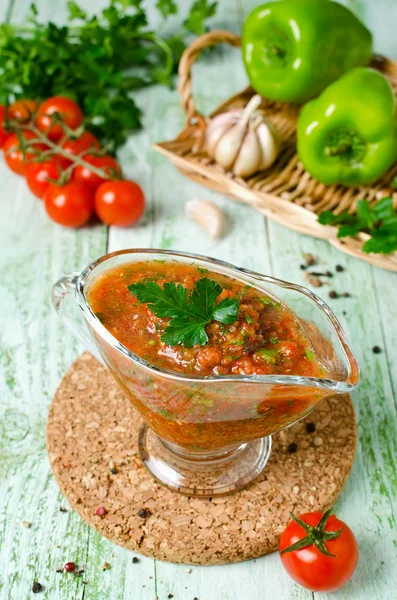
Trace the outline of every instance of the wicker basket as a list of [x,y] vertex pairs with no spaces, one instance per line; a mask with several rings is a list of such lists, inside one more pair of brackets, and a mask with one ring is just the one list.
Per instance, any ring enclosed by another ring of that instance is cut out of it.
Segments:
[[[154,148],[167,156],[181,172],[191,179],[231,197],[236,200],[250,205],[271,219],[301,233],[326,240],[344,252],[384,269],[397,271],[397,252],[390,255],[366,254],[361,251],[361,246],[369,236],[360,233],[356,238],[337,239],[337,228],[319,225],[316,215],[325,210],[332,210],[337,213],[347,210],[353,213],[358,199],[365,199],[372,203],[385,196],[392,195],[397,206],[397,193],[393,193],[391,183],[397,172],[397,164],[371,187],[348,188],[343,186],[326,186],[311,177],[303,168],[296,153],[296,123],[299,111],[298,106],[263,100],[262,107],[280,132],[284,148],[275,164],[267,171],[258,173],[246,179],[236,177],[209,158],[203,147],[203,136],[208,120],[197,112],[191,92],[191,67],[204,48],[220,43],[227,43],[236,47],[240,46],[240,38],[230,32],[218,30],[207,33],[197,38],[185,51],[180,62],[178,88],[187,118],[185,127],[175,140],[155,144]],[[383,72],[390,80],[394,90],[397,91],[397,63],[383,57],[373,57],[372,66]],[[215,110],[211,116],[232,108],[245,106],[255,92],[251,87],[229,99]]]

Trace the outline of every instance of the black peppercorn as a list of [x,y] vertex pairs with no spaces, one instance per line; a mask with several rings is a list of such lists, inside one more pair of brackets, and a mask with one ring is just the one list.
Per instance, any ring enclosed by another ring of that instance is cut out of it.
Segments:
[[326,271],[325,275],[326,273],[326,277],[327,275],[329,278],[333,277],[333,273],[329,271]]
[[111,473],[114,475],[118,473],[117,469],[114,467],[112,468],[111,469]]
[[344,271],[344,267],[340,265],[336,265],[335,269],[336,269],[337,272],[342,272]]
[[145,508],[143,508],[138,511],[138,516],[143,519],[145,519],[151,515],[150,510]]
[[316,427],[314,423],[313,422],[309,422],[307,423],[306,424],[306,432],[309,433],[313,433],[316,429]]
[[32,592],[36,594],[37,593],[41,592],[43,589],[43,587],[39,582],[35,581],[32,587]]
[[306,265],[302,264],[301,263],[300,268],[301,270],[305,270],[306,269]]
[[139,559],[137,557],[133,557],[132,560],[133,563],[135,564],[139,562]]
[[170,593],[169,595],[168,593],[168,599],[170,599],[174,597],[174,595]]
[[343,295],[343,297],[350,297],[350,293],[348,292],[344,292]]
[[291,453],[296,453],[298,447],[297,444],[298,443],[292,442],[288,445],[288,452]]
[[332,289],[329,293],[329,297],[332,298],[337,298],[337,293],[333,290]]
[[382,350],[381,349],[379,346],[374,346],[372,349],[373,353],[377,354],[381,353]]

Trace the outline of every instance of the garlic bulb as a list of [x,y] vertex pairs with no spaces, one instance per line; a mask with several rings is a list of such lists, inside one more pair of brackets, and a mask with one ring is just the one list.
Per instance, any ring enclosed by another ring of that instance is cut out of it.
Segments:
[[279,152],[279,139],[273,126],[265,118],[262,111],[257,110],[261,102],[261,96],[255,95],[248,103],[244,109],[233,109],[212,118],[207,128],[206,135],[206,146],[207,152],[217,163],[230,170],[238,177],[247,177],[258,171],[265,170],[273,164]]
[[208,200],[192,199],[186,203],[185,208],[186,217],[196,222],[206,229],[211,239],[214,240],[222,236],[225,232],[227,228],[228,222],[226,215],[216,204]]

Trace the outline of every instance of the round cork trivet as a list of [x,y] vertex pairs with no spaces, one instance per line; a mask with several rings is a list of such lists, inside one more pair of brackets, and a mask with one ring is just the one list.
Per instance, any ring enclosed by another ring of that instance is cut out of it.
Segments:
[[[313,510],[324,510],[332,506],[344,486],[354,459],[356,443],[356,425],[353,407],[349,395],[336,396],[324,401],[309,417],[287,430],[273,436],[273,446],[269,462],[260,477],[246,488],[230,495],[207,499],[191,498],[170,490],[153,480],[142,464],[136,448],[141,418],[122,393],[109,372],[86,352],[70,368],[64,377],[51,404],[47,427],[47,446],[52,469],[63,493],[80,516],[100,533],[116,543],[145,555],[171,562],[208,565],[237,562],[270,553],[276,549],[281,532],[290,519],[290,510],[297,514]],[[101,506],[107,512],[101,518],[94,513]],[[310,433],[305,427],[308,422],[315,424],[315,431]]]

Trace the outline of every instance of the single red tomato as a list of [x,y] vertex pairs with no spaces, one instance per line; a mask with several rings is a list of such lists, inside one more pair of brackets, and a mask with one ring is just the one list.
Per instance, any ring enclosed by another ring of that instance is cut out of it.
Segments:
[[84,116],[79,106],[72,100],[66,97],[60,96],[54,96],[44,101],[39,107],[36,118],[35,123],[38,129],[45,132],[49,139],[53,141],[59,140],[65,133],[60,123],[54,123],[54,115],[56,114],[69,129],[76,130],[83,122]]
[[77,182],[70,182],[62,186],[54,184],[50,184],[44,195],[44,202],[47,213],[53,221],[61,225],[69,227],[79,227],[85,224],[90,218],[94,211],[94,202],[92,190],[84,184]]
[[356,539],[350,528],[333,514],[329,510],[324,515],[320,512],[306,513],[297,518],[293,516],[293,520],[288,524],[281,537],[279,546],[280,554],[283,565],[291,577],[300,585],[312,591],[329,592],[339,589],[349,581],[356,567],[358,560],[358,547]]
[[[22,175],[25,173],[25,167],[37,157],[37,153],[46,150],[47,148],[45,144],[39,143],[32,144],[29,149],[26,149],[25,156],[20,146],[20,141],[17,135],[14,133],[11,134],[3,145],[3,148],[5,160],[9,168],[16,173]],[[27,141],[36,138],[35,134],[29,131],[23,131],[19,134]]]
[[103,183],[96,189],[95,196],[95,206],[96,212],[101,221],[108,225],[123,226],[130,226],[137,222],[143,214],[145,206],[145,201],[143,192],[140,186],[136,182],[126,180],[120,181],[113,180]]
[[[89,164],[104,171],[110,178],[121,175],[121,169],[119,164],[111,155],[97,156],[88,154],[83,156],[83,160]],[[78,181],[85,183],[95,190],[100,184],[101,184],[108,180],[108,178],[104,178],[95,173],[85,166],[77,165],[73,172],[72,179]]]
[[4,144],[11,134],[5,130],[3,126],[4,126],[5,116],[6,112],[6,108],[4,105],[0,105],[0,148],[2,148]]
[[13,103],[9,108],[9,119],[13,119],[21,122],[26,123],[30,121],[32,116],[37,110],[39,104],[36,100],[28,99],[21,99]]
[[[98,140],[92,133],[88,131],[84,131],[80,137],[74,139],[70,138],[65,139],[65,141],[61,141],[61,145],[64,150],[73,156],[77,156],[86,151],[92,149],[100,149],[100,144]],[[72,161],[68,161],[67,157],[63,157],[70,165]]]
[[62,166],[57,159],[51,159],[43,162],[36,162],[26,165],[25,174],[28,187],[34,195],[43,200],[46,191],[51,184],[48,180],[58,180],[62,170]]

